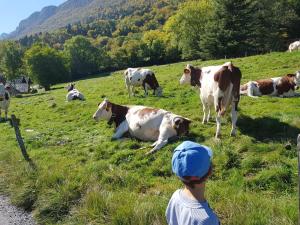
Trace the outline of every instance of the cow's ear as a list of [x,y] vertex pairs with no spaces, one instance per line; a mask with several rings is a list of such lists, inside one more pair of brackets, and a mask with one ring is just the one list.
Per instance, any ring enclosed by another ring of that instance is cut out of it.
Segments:
[[174,123],[175,127],[178,127],[182,121],[182,120],[183,119],[178,117],[174,119]]
[[190,119],[186,118],[183,119],[189,124],[192,122]]
[[191,73],[190,69],[185,68],[184,70],[184,74],[190,74]]

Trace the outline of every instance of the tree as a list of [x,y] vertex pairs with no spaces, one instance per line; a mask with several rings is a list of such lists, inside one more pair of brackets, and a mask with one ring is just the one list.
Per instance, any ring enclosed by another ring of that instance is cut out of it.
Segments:
[[200,40],[201,36],[203,35],[205,26],[211,18],[213,10],[212,1],[208,0],[193,0],[185,3],[181,4],[175,15],[169,18],[164,27],[164,30],[169,33],[172,38],[172,45],[177,45],[179,50],[182,52],[182,59],[193,59],[201,57]]
[[22,60],[23,52],[19,44],[13,41],[8,41],[3,43],[1,47],[0,60],[0,66],[2,71],[4,72],[5,76],[8,80],[12,80],[16,78],[20,75],[20,71],[22,66]]
[[62,82],[68,81],[70,77],[69,68],[64,57],[62,53],[57,50],[51,48],[47,46],[35,45],[28,49],[25,53],[24,61],[25,61],[27,71],[30,78],[44,87],[45,87],[45,90],[50,90],[50,86],[57,83]]
[[225,56],[230,57],[243,56],[247,54],[253,49],[252,43],[254,31],[256,27],[254,18],[256,11],[253,2],[255,1],[245,0],[214,0],[214,9],[213,20],[209,22],[205,28],[205,34],[201,37],[201,41],[200,45],[203,54],[207,57],[216,57],[220,58]]
[[97,48],[93,46],[89,40],[83,36],[76,36],[65,42],[64,48],[64,52],[70,63],[71,69],[72,78],[77,79],[85,76],[85,75],[99,72],[100,68],[105,66],[106,58],[104,52]]

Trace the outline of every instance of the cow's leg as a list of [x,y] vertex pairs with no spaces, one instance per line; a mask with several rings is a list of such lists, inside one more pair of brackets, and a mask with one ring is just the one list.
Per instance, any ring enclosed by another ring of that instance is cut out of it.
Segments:
[[5,109],[5,120],[9,119],[8,118],[8,109],[9,108]]
[[203,104],[203,117],[202,124],[204,124],[208,122],[209,121],[210,113],[210,109],[208,105],[207,104]]
[[144,81],[142,85],[143,87],[145,96],[149,95],[148,94],[148,88],[146,83]]
[[217,113],[216,120],[217,126],[215,138],[218,139],[221,137],[221,111],[218,111]]
[[131,95],[134,96],[135,96],[135,91],[134,86],[131,86]]
[[176,132],[172,132],[172,129],[174,128],[166,127],[160,127],[160,133],[158,139],[152,146],[154,146],[148,153],[147,151],[147,155],[151,154],[157,151],[167,144],[170,137],[173,137]]
[[160,149],[168,143],[168,139],[159,139],[156,143],[155,141],[155,145],[154,148],[150,150],[150,151],[146,153],[148,155],[154,153]]
[[211,107],[209,105],[208,107],[207,120],[206,119],[207,123],[208,123],[210,119],[211,111]]
[[125,119],[117,128],[115,133],[112,138],[113,139],[117,139],[121,138],[123,134],[124,134],[128,131],[129,127],[128,123]]
[[202,104],[203,110],[203,115],[202,124],[204,124],[209,121],[210,113],[210,109],[208,104],[207,103],[207,102],[203,96],[202,97],[200,93],[200,99]]
[[232,136],[236,136],[236,121],[237,123],[238,112],[236,110],[235,102],[232,102],[231,117],[232,123],[232,127],[230,135]]
[[157,142],[156,140],[151,146],[152,147],[156,146]]
[[131,96],[131,91],[130,93],[131,89],[130,91],[130,85],[126,84],[126,90],[127,88],[129,99]]

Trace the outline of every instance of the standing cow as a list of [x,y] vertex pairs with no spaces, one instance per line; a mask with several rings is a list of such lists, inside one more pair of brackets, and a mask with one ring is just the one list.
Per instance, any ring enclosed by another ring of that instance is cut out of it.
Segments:
[[292,43],[289,45],[289,52],[296,51],[300,50],[300,41],[296,41]]
[[1,110],[4,110],[5,112],[5,118],[7,121],[8,110],[10,103],[10,98],[9,89],[10,87],[8,86],[4,87],[6,86],[2,83],[0,83],[0,120],[1,118]]
[[262,79],[254,81],[250,81],[245,84],[241,86],[241,91],[240,91],[242,95],[246,95],[250,97],[256,98],[259,96],[265,95],[283,97],[293,97],[297,95],[295,91],[300,85],[300,71],[298,71],[294,74],[288,74],[284,76],[266,79]]
[[182,76],[180,80],[180,84],[189,84],[200,88],[200,97],[203,107],[203,113],[204,113],[202,122],[203,124],[209,121],[210,115],[210,111],[213,106],[217,114],[216,118],[217,128],[215,137],[218,138],[221,136],[221,118],[225,113],[227,108],[231,105],[232,128],[231,132],[231,136],[236,136],[236,124],[238,115],[237,110],[240,97],[240,81],[242,76],[241,72],[239,68],[234,66],[230,61],[224,64],[217,66],[211,66],[200,68],[194,67],[191,65],[187,65]]
[[77,99],[81,100],[85,100],[84,95],[76,89],[75,90],[75,85],[76,84],[72,83],[70,84],[65,88],[69,91],[68,92],[66,96],[66,100],[68,101],[77,100]]
[[125,79],[125,83],[128,90],[129,98],[132,94],[133,96],[135,95],[134,91],[134,87],[142,86],[145,92],[145,96],[149,95],[148,94],[148,89],[152,89],[153,90],[153,94],[157,96],[162,96],[162,88],[160,87],[155,75],[153,71],[149,69],[139,68],[127,68],[124,73]]
[[111,102],[106,99],[101,103],[99,104],[98,109],[94,114],[93,117],[97,122],[100,119],[107,120],[109,125],[115,123],[116,131],[112,139],[118,139],[122,137],[125,133],[129,132],[131,136],[132,136],[144,141],[155,141],[152,146],[154,148],[146,154],[150,154],[160,149],[168,143],[168,139],[176,136],[183,135],[187,135],[189,131],[189,124],[192,122],[188,119],[183,117],[162,109],[158,109],[144,106],[130,106],[118,105]]

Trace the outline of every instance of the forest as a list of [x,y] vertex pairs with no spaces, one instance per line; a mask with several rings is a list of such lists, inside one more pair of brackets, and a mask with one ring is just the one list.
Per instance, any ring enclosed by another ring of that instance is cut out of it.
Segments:
[[266,0],[194,0],[182,1],[178,0],[170,1],[163,0],[139,1],[128,0],[110,7],[104,7],[94,16],[51,32],[41,32],[23,37],[17,40],[6,40],[0,42],[0,72],[9,80],[24,74],[49,90],[51,84],[84,78],[93,74],[122,69],[129,67],[137,67],[164,64],[186,60],[198,59],[203,60],[223,58],[241,57],[266,53],[276,51],[286,51],[288,44],[300,37],[300,2],[296,0],[280,0],[276,1]]

